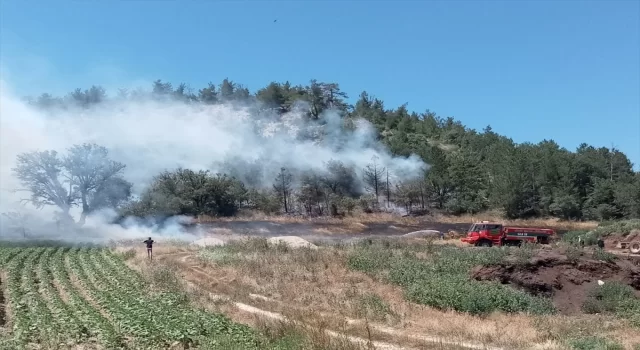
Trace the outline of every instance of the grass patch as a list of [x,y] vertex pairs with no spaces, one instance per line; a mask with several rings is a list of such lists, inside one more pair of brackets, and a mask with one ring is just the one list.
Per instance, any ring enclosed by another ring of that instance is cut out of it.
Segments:
[[575,264],[577,263],[584,252],[584,250],[579,247],[577,247],[574,245],[568,245],[570,246],[566,247],[565,254],[569,262],[573,263],[571,264]]
[[357,306],[357,316],[369,320],[379,321],[383,321],[387,320],[387,317],[396,317],[396,315],[393,311],[390,305],[383,299],[379,296],[373,293],[369,293],[359,296]]
[[[372,244],[365,247],[357,247],[348,257],[348,266],[353,269],[365,272],[373,276],[384,278],[392,283],[403,287],[407,300],[445,310],[451,309],[472,314],[488,314],[494,311],[515,312],[524,312],[534,314],[549,314],[556,311],[549,299],[534,296],[494,282],[482,282],[470,279],[469,274],[471,268],[480,265],[492,265],[502,263],[510,254],[510,249],[503,248],[489,249],[468,249],[449,246],[431,246],[432,252],[423,258],[419,258],[416,253],[404,250],[390,250],[379,244]],[[518,259],[528,258],[531,253],[525,250]]]
[[623,346],[617,342],[605,339],[605,338],[594,336],[585,337],[568,341],[568,345],[573,349],[578,350],[624,350]]
[[606,262],[613,263],[617,259],[616,255],[605,251],[600,249],[597,249],[593,251],[593,257],[594,259]]
[[[585,238],[589,232],[588,230],[572,230],[574,231],[569,231],[564,234],[561,239],[563,241],[571,244],[576,245],[579,243],[579,239],[580,237]],[[594,244],[596,243],[595,238],[594,241],[590,244]],[[587,244],[585,241],[585,245]]]
[[589,297],[585,302],[583,306],[584,312],[592,314],[603,313],[611,313],[628,320],[636,327],[640,327],[640,300],[635,296],[634,291],[630,286],[616,282],[608,282],[603,285],[594,287],[591,291]]

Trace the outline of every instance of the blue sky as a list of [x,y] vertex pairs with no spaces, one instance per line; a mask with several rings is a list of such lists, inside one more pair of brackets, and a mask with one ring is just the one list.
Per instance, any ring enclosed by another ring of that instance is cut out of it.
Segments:
[[519,142],[553,139],[572,151],[582,142],[609,147],[613,144],[627,154],[640,170],[640,2],[636,1],[353,1],[79,1],[35,1],[1,0],[0,23],[2,77],[22,96],[47,91],[60,94],[96,83],[111,88],[134,85],[160,78],[175,83],[186,82],[196,89],[228,77],[247,86],[253,91],[273,80],[306,83],[312,78],[338,83],[354,100],[363,89],[384,100],[388,108],[408,102],[410,110],[431,110],[443,116],[453,116],[469,127],[480,129],[487,125]]

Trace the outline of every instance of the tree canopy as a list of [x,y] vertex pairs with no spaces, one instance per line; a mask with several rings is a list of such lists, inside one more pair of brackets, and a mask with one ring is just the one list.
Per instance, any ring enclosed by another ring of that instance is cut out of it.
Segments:
[[[604,220],[628,217],[640,217],[640,173],[634,171],[630,160],[620,150],[582,144],[574,152],[561,147],[554,140],[517,144],[507,136],[496,134],[489,125],[481,131],[470,129],[451,117],[443,118],[428,110],[423,113],[409,111],[405,105],[389,109],[382,101],[365,91],[352,104],[338,84],[311,80],[307,86],[273,82],[253,93],[241,84],[225,79],[219,85],[211,83],[197,91],[184,84],[177,85],[156,80],[150,93],[120,90],[115,99],[137,99],[148,95],[154,98],[169,98],[186,103],[233,103],[252,104],[286,113],[298,102],[306,102],[308,119],[315,120],[327,109],[338,109],[346,120],[362,118],[372,123],[380,140],[395,155],[417,154],[431,166],[417,181],[388,184],[386,170],[373,161],[364,171],[365,195],[360,203],[371,203],[371,198],[381,197],[409,209],[435,209],[454,214],[475,213],[491,209],[500,209],[510,218],[553,216],[569,219],[591,219]],[[353,169],[337,162],[328,165],[324,174],[309,173],[293,175],[284,168],[270,190],[249,188],[234,178],[182,169],[160,174],[132,212],[144,212],[154,208],[167,213],[233,215],[241,206],[254,206],[270,212],[279,205],[281,210],[320,214],[352,209],[355,201],[360,195]],[[38,205],[53,204],[67,211],[69,207],[81,204],[85,213],[104,205],[114,206],[128,196],[130,185],[119,175],[124,165],[108,161],[104,147],[82,145],[70,149],[67,158],[61,159],[55,151],[35,152],[19,156],[16,173],[32,194],[32,202]],[[67,108],[72,105],[87,108],[109,100],[105,90],[97,85],[87,90],[78,89],[61,99],[46,93],[28,102],[40,108]],[[87,173],[93,167],[100,171]]]
[[82,208],[80,223],[84,223],[87,215],[96,210],[108,207],[117,208],[130,197],[132,184],[126,181],[121,175],[126,165],[110,160],[106,147],[88,143],[80,145],[75,145],[67,150],[67,156],[61,157],[55,150],[37,151],[20,154],[17,158],[17,165],[13,170],[17,177],[31,194],[29,201],[37,207],[41,207],[45,205],[54,205],[61,209],[63,219],[70,220],[70,211],[72,207],[78,206]]

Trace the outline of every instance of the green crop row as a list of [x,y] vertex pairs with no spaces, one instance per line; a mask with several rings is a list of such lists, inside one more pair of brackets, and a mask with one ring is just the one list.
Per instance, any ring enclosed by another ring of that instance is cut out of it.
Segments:
[[142,344],[161,346],[179,342],[187,346],[196,345],[201,338],[224,334],[231,335],[247,349],[257,345],[253,332],[247,327],[234,324],[221,315],[216,315],[192,308],[180,294],[161,292],[150,295],[139,275],[130,269],[116,256],[103,249],[91,248],[83,248],[73,252],[69,257],[72,268],[82,281],[94,300],[111,316],[112,320],[124,333],[137,339]]
[[68,310],[72,311],[76,318],[81,321],[83,328],[79,331],[91,338],[95,338],[102,343],[111,347],[115,347],[122,344],[122,335],[118,333],[108,319],[106,318],[84,298],[77,288],[74,287],[65,264],[65,257],[69,256],[69,248],[58,248],[52,258],[51,265],[51,271],[61,290],[66,294],[68,299],[67,304]]

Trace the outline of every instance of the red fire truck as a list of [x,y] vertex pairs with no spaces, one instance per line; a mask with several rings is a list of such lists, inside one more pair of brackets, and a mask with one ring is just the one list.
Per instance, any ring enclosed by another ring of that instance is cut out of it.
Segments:
[[546,244],[550,242],[551,237],[555,235],[555,231],[551,229],[523,227],[503,226],[502,224],[484,221],[472,224],[468,231],[467,236],[461,239],[461,241],[477,246],[492,247],[490,246],[519,245],[523,242]]

